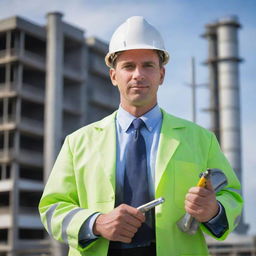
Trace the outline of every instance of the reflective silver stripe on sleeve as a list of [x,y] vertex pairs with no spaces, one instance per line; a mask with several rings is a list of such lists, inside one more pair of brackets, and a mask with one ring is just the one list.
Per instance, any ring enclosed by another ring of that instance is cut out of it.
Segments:
[[59,203],[55,203],[57,204],[53,204],[47,211],[46,214],[47,226],[49,235],[52,236],[52,233],[51,222],[53,214]]
[[234,222],[234,227],[238,226],[238,224],[239,224],[241,219],[241,215],[240,215],[238,216],[237,216]]
[[72,210],[65,216],[64,220],[63,218],[62,229],[62,238],[64,242],[68,244],[68,240],[67,229],[70,222],[76,213],[84,209],[80,208],[76,208]]

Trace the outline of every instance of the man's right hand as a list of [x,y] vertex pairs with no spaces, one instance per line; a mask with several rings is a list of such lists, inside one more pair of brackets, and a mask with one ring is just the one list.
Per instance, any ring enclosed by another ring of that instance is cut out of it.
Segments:
[[125,204],[122,204],[110,212],[106,214],[102,214],[98,216],[94,224],[93,228],[93,232],[95,235],[99,235],[109,240],[114,241],[118,241],[126,243],[130,243],[133,237],[139,228],[145,220],[145,215],[137,209],[133,207],[129,206]]

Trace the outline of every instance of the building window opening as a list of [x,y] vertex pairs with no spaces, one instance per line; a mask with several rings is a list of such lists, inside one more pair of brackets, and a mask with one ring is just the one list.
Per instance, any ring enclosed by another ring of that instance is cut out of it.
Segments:
[[5,83],[6,79],[5,80],[5,75],[6,71],[5,66],[0,66],[0,84],[1,84]]
[[1,33],[0,36],[0,51],[7,49],[6,48],[6,33]]
[[33,180],[38,181],[42,181],[43,179],[43,169],[41,168],[36,168],[32,167],[20,166],[20,172],[19,170],[20,176],[20,178]]
[[20,200],[19,200],[21,208],[22,207],[38,207],[39,202],[42,195],[42,192],[35,192],[35,190],[32,194],[30,191],[21,191],[20,194]]
[[0,150],[3,150],[4,148],[4,133],[2,132],[0,132]]
[[46,42],[43,41],[30,35],[26,34],[25,35],[25,51],[27,51],[31,53],[35,56],[39,57],[43,59],[45,59],[46,53]]
[[4,207],[9,206],[10,201],[9,198],[9,192],[3,191],[5,192],[0,192],[0,207]]
[[40,239],[44,239],[44,230],[38,229],[29,229],[21,228],[23,229],[19,229],[19,238],[22,239],[27,239],[31,240]]
[[20,148],[22,149],[31,151],[39,153],[43,153],[43,139],[38,137],[34,137],[25,135],[26,134],[21,134],[20,137]]
[[0,229],[0,243],[7,243],[8,235],[8,229]]

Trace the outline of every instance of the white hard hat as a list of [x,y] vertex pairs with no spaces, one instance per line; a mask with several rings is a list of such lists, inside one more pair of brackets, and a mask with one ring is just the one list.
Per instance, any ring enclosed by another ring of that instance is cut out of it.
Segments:
[[106,64],[108,67],[112,67],[113,57],[117,52],[128,50],[137,49],[148,49],[159,50],[163,52],[163,64],[167,63],[169,59],[169,53],[165,49],[163,40],[159,32],[141,16],[134,16],[129,18],[122,24],[118,27],[112,36],[109,46],[109,51],[106,56],[105,59]]

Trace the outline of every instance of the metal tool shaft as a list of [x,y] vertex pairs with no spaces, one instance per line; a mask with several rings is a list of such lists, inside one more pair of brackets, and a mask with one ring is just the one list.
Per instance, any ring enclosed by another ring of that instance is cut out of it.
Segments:
[[140,206],[136,209],[140,210],[143,214],[144,213],[148,211],[158,205],[164,202],[165,201],[163,197],[161,197],[159,198],[154,200],[150,202]]

